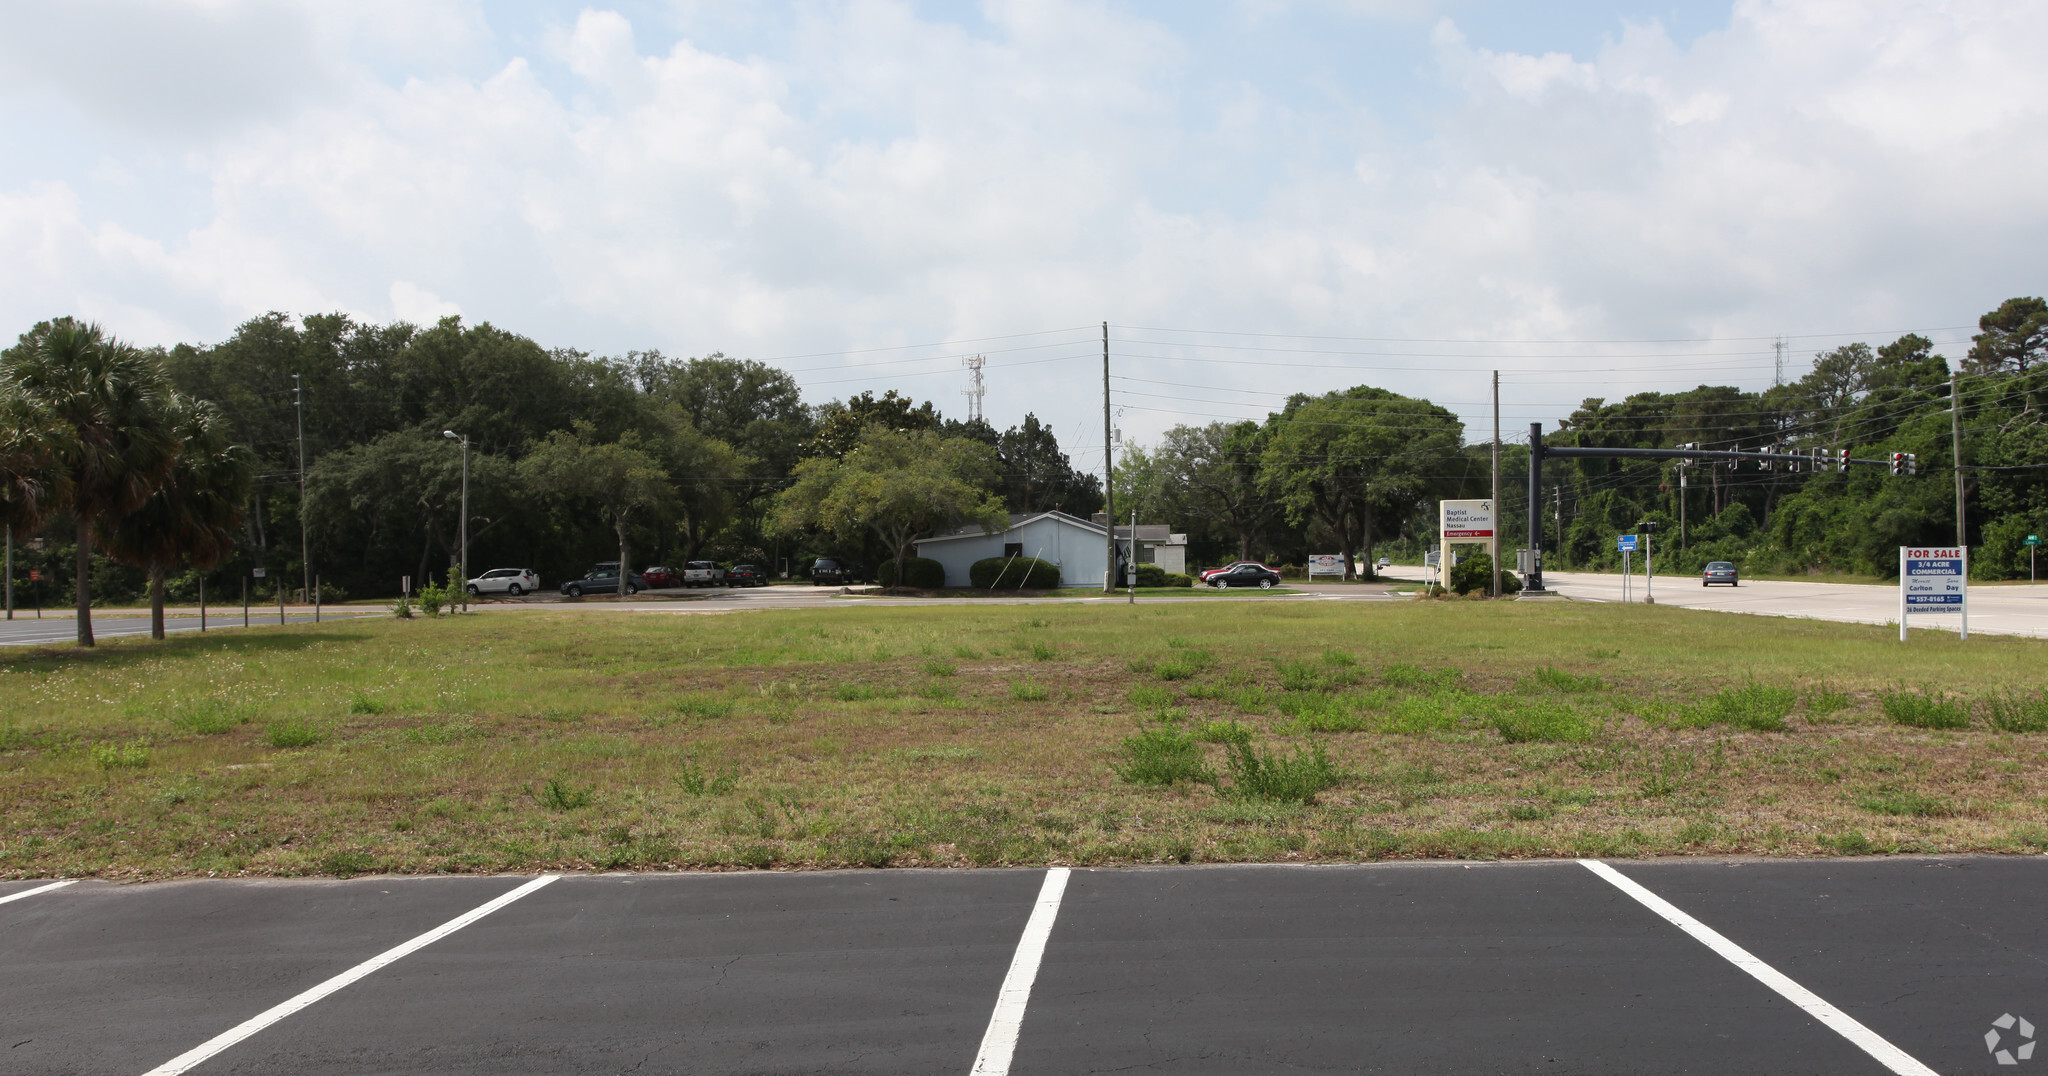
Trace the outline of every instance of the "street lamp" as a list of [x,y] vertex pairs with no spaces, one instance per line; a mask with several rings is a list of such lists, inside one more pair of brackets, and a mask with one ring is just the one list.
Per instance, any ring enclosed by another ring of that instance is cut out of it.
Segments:
[[461,578],[463,582],[462,595],[463,607],[467,609],[468,585],[467,543],[469,455],[469,439],[450,430],[444,430],[444,437],[459,441],[462,451],[461,515],[459,521],[459,561]]

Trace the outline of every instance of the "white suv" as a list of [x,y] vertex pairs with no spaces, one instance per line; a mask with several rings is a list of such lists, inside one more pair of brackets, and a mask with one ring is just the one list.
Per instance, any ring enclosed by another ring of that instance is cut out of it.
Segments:
[[538,575],[530,569],[495,569],[468,581],[467,587],[469,594],[478,595],[490,593],[503,593],[514,596],[538,590],[540,583]]

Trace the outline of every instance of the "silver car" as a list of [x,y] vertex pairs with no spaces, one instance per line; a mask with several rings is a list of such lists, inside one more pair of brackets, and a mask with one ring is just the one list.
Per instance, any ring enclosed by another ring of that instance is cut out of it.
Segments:
[[1709,586],[1719,583],[1724,583],[1732,587],[1737,586],[1738,569],[1732,562],[1716,561],[1707,564],[1703,571],[1702,586]]
[[503,593],[514,597],[537,590],[540,584],[538,574],[529,569],[517,568],[513,569],[496,569],[488,571],[481,576],[468,581],[467,588],[471,595],[480,595],[490,593]]

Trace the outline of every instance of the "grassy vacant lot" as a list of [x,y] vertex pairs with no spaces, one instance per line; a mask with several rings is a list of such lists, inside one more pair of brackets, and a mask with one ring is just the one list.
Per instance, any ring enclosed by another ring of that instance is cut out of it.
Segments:
[[703,616],[500,611],[440,620],[378,620],[112,642],[94,653],[9,651],[0,657],[0,876],[201,874],[737,866],[938,865],[1737,852],[1783,854],[2048,849],[2048,643],[1925,632],[1903,647],[1883,628],[1612,605],[1225,601],[1145,606],[855,607]]

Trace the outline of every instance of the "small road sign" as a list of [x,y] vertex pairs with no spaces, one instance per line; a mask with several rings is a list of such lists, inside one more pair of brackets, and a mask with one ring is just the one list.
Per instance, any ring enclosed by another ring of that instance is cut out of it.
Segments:
[[2024,544],[2028,546],[2037,546],[2041,544],[2041,538],[2037,535],[2030,534],[2026,536]]
[[29,578],[31,582],[40,582],[42,579],[42,571],[32,568],[29,572]]
[[1638,547],[1638,537],[1632,534],[1618,535],[1616,548],[1618,552],[1635,552]]
[[260,567],[256,567],[252,569],[252,577],[258,579],[262,579],[266,577],[266,572],[264,568]]

